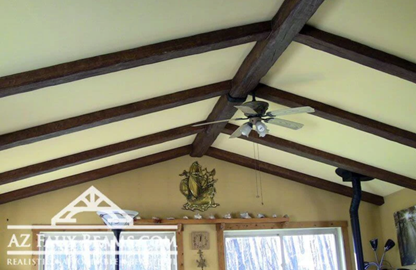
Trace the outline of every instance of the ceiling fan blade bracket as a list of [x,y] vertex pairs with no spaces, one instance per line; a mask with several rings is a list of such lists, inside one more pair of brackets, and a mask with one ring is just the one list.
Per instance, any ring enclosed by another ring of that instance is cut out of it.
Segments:
[[246,116],[250,116],[251,117],[255,115],[259,115],[258,114],[253,108],[247,106],[241,105],[239,106],[233,106],[243,112]]

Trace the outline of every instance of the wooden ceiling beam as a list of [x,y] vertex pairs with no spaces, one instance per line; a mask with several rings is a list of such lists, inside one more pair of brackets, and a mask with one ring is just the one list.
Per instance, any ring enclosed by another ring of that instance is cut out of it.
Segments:
[[303,97],[261,84],[256,89],[256,96],[265,99],[269,101],[289,107],[310,106],[315,109],[314,115],[344,125],[393,141],[405,145],[416,148],[416,134],[402,129],[379,122],[353,113],[348,112],[326,104]]
[[[257,86],[261,79],[269,70],[290,44],[302,28],[323,2],[323,0],[285,0],[276,15],[271,21],[272,29],[268,37],[264,40],[257,42],[254,47],[245,59],[232,81],[232,88],[228,96],[223,96],[217,103],[206,121],[213,121],[231,118],[236,112],[234,105],[240,104],[251,91]],[[193,144],[192,156],[199,157],[205,154],[208,149],[216,139],[226,123],[207,126],[205,131],[198,134]]]
[[[208,150],[206,154],[211,157],[225,161],[245,167],[256,170],[293,181],[320,189],[339,194],[344,196],[351,197],[353,196],[353,192],[352,188],[339,184],[316,177],[301,173],[281,167],[261,161],[250,158],[211,147]],[[362,196],[362,200],[376,205],[381,205],[385,203],[383,197],[367,192],[363,192]]]
[[174,140],[195,134],[203,130],[203,127],[192,127],[192,125],[188,125],[153,134],[106,146],[90,150],[67,156],[32,165],[1,173],[0,174],[0,185],[6,184],[27,178],[78,165],[100,159],[154,145]]
[[[348,170],[378,179],[387,182],[407,188],[416,190],[416,179],[414,179],[372,166],[368,165],[349,159],[329,153],[303,145],[280,138],[268,135],[261,139],[255,132],[251,132],[249,137],[240,136],[240,139],[242,139],[253,142],[292,154],[330,165]],[[228,123],[223,131],[223,133],[230,135],[239,127]]]
[[123,120],[140,116],[151,113],[208,99],[226,94],[231,88],[231,81],[225,81],[219,83],[195,88],[146,100],[99,111],[75,117],[54,122],[31,128],[2,135],[0,135],[0,150],[4,150],[10,148],[32,143],[59,136]]
[[28,187],[6,193],[0,194],[0,204],[6,203],[53,191],[99,179],[132,170],[148,166],[173,159],[183,156],[188,155],[192,149],[190,145],[174,149],[143,157],[125,162],[86,172],[79,174],[66,177],[56,180]]
[[398,57],[345,38],[319,30],[311,26],[306,25],[295,38],[295,41],[313,48],[363,65],[394,76],[416,83],[416,64]]
[[225,29],[159,43],[128,50],[93,57],[48,67],[21,73],[0,78],[0,98],[30,91],[45,87],[57,85],[91,77],[159,62],[202,53],[265,39],[270,34],[270,22],[262,22]]

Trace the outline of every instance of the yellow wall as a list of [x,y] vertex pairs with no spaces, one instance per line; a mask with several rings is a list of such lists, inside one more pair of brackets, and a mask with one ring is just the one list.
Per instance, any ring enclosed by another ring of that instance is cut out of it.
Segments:
[[397,235],[393,216],[394,212],[396,212],[410,207],[416,205],[416,191],[405,189],[385,197],[385,204],[380,207],[380,211],[381,225],[383,240],[379,245],[383,245],[387,239],[391,239],[396,242],[396,247],[389,251],[386,255],[387,260],[395,267],[401,266],[400,255],[399,253]]
[[[236,213],[246,211],[255,214],[260,212],[269,215],[276,214],[281,215],[288,214],[292,221],[310,221],[349,220],[349,212],[350,198],[303,185],[267,174],[262,174],[264,206],[256,196],[255,171],[207,157],[199,159],[188,157],[182,157],[177,159],[72,187],[6,204],[0,206],[0,269],[30,269],[26,267],[5,267],[5,259],[7,246],[12,233],[6,230],[6,225],[39,224],[49,224],[52,217],[89,187],[93,185],[106,195],[120,207],[139,211],[141,216],[147,218],[154,216],[163,217],[174,216],[179,218],[185,215],[192,216],[192,212],[181,210],[182,205],[187,201],[179,191],[180,174],[184,169],[188,169],[193,161],[198,160],[202,166],[211,169],[216,168],[218,180],[216,200],[221,206],[203,213],[204,217],[213,212],[220,216],[228,212]],[[185,226],[184,240],[185,246],[185,266],[187,270],[196,269],[196,263],[197,255],[195,251],[191,251],[189,235],[191,231],[200,230],[206,230],[210,232],[212,244],[212,248],[205,253],[209,266],[208,270],[217,270],[217,256],[215,248],[215,227],[206,225]],[[363,242],[380,235],[379,207],[366,203],[362,203],[360,211]],[[100,219],[94,214],[82,214],[78,219],[78,223],[84,224],[101,223]],[[364,245],[365,258],[372,256],[369,245]]]

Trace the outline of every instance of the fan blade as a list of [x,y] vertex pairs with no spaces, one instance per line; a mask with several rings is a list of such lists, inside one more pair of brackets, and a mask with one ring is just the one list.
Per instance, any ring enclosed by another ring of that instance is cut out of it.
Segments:
[[235,119],[230,119],[220,120],[209,122],[203,123],[192,125],[192,127],[196,127],[206,125],[219,123],[226,122],[233,120],[246,120],[249,118],[233,118]]
[[242,111],[243,113],[251,115],[255,115],[258,114],[255,110],[250,107],[242,105],[243,106],[233,106],[236,108]]
[[248,136],[252,129],[252,125],[248,122],[242,125],[230,135],[230,138],[236,138],[241,136],[242,135]]
[[280,116],[293,114],[306,113],[310,113],[315,111],[312,107],[306,106],[304,107],[300,107],[287,109],[271,111],[266,114],[269,116]]
[[291,121],[288,120],[271,118],[272,119],[264,119],[265,122],[268,123],[281,126],[295,130],[302,128],[304,126],[303,124]]

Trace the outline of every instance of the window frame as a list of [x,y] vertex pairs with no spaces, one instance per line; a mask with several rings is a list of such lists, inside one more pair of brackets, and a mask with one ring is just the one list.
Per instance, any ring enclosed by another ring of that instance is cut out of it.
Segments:
[[[273,229],[276,235],[277,230],[284,230],[288,231],[294,228],[293,233],[297,229],[299,234],[307,234],[313,231],[313,229],[319,229],[323,232],[333,230],[337,230],[339,231],[335,234],[337,246],[337,256],[339,256],[340,263],[343,267],[340,269],[352,270],[351,254],[348,235],[348,221],[330,221],[328,222],[297,222],[275,223],[256,223],[256,222],[245,224],[217,224],[217,240],[218,252],[219,270],[226,270],[225,249],[225,232],[233,232],[236,236],[245,234],[248,236],[249,233],[243,233],[238,234],[238,231],[263,231],[260,233],[266,235],[268,233],[263,230],[268,230],[271,232],[267,235],[273,235]],[[300,229],[304,230],[301,233]]]
[[[170,241],[174,241],[175,246],[174,248],[176,252],[176,262],[173,262],[173,259],[171,267],[177,266],[175,267],[177,268],[170,268],[178,270],[179,269],[178,262],[179,262],[178,258],[179,254],[178,249],[177,237],[177,233],[176,231],[160,230],[144,231],[132,230],[125,230],[127,231],[122,231],[120,235],[120,240],[122,237],[126,237],[138,235],[142,235],[151,236],[149,235],[160,237],[169,236]],[[171,247],[171,251],[173,251],[172,246]]]
[[[127,229],[122,232],[174,232],[176,240],[177,260],[177,270],[184,270],[184,257],[183,232],[183,228],[182,224],[178,224],[178,229],[151,229],[139,230],[135,230]],[[37,229],[32,229],[32,247],[37,247],[37,251],[41,251],[41,244],[38,248],[38,234],[56,232],[56,233],[63,232],[112,232],[111,230],[107,229],[49,229],[45,230]],[[44,268],[37,264],[32,264],[32,270],[43,270]],[[39,262],[40,256],[36,254],[32,255],[32,260],[35,262]]]
[[[83,238],[82,234],[80,233],[91,233],[92,235],[111,236],[115,238],[113,233],[110,231],[51,231],[47,230],[49,231],[40,231],[39,234],[47,235],[52,236],[73,236],[77,237],[74,239],[82,240]],[[47,240],[39,244],[39,251],[44,252],[45,252],[46,244]],[[45,270],[44,266],[40,265],[39,264],[37,270]],[[114,267],[109,267],[105,269],[108,270],[113,270],[116,268]],[[42,259],[45,260],[44,255],[41,255],[37,257]],[[110,260],[110,256],[114,256],[116,254],[114,253],[114,255],[107,255],[109,261]],[[114,247],[114,251],[112,248],[111,252],[116,252],[115,251],[115,245]],[[45,240],[47,239],[46,237]]]

